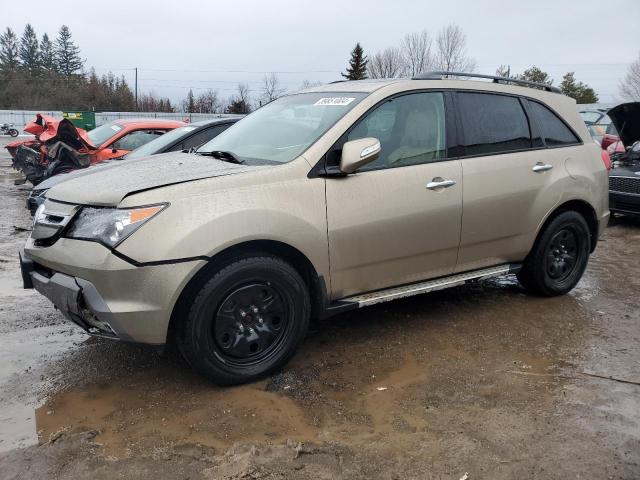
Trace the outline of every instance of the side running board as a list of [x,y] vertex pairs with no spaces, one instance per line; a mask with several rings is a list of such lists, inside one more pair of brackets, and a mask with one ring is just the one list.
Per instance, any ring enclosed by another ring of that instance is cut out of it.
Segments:
[[473,280],[479,280],[515,272],[521,268],[520,264],[507,264],[448,276],[422,282],[377,291],[344,298],[338,302],[352,305],[355,304],[360,308],[384,302],[457,286]]

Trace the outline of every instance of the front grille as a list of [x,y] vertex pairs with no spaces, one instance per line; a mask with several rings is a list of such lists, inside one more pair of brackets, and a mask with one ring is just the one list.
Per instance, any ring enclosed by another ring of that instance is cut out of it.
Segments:
[[612,191],[624,193],[640,194],[640,175],[638,178],[622,177],[609,177],[609,190]]

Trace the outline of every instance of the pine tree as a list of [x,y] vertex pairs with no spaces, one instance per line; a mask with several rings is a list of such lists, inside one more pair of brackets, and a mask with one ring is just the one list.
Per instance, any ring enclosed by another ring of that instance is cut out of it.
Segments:
[[72,75],[80,70],[83,66],[83,62],[80,56],[80,49],[76,46],[71,38],[71,33],[69,29],[65,24],[60,29],[55,44],[55,57],[58,71],[69,79]]
[[8,27],[0,36],[0,70],[5,71],[12,71],[17,69],[19,65],[19,43],[17,37],[11,28]]
[[564,94],[575,99],[578,104],[589,104],[598,102],[598,96],[592,88],[581,82],[577,82],[575,79],[574,72],[569,72],[564,75],[562,83],[560,84],[560,88]]
[[367,78],[367,68],[368,58],[364,54],[363,48],[361,46],[358,41],[351,53],[351,57],[349,61],[349,66],[346,70],[346,73],[340,73],[343,77],[349,80],[361,80]]
[[46,72],[56,72],[57,70],[53,43],[51,41],[47,33],[44,33],[40,42],[40,67]]
[[246,114],[250,113],[251,109],[247,102],[241,98],[236,96],[229,99],[229,103],[225,109],[225,113],[232,114]]
[[19,56],[22,67],[32,73],[36,72],[40,67],[40,58],[39,43],[33,27],[29,24],[27,24],[22,35],[19,48]]
[[550,85],[553,83],[553,79],[550,78],[548,74],[536,66],[532,66],[532,67],[524,71],[524,73],[518,76],[519,79],[528,81]]
[[99,77],[98,77],[94,68],[92,67],[89,74],[86,88],[87,96],[87,101],[90,108],[101,110],[104,108],[103,101],[103,93],[102,88]]
[[135,110],[135,98],[133,93],[128,85],[124,76],[119,79],[120,80],[116,79],[115,88],[115,96],[118,103],[119,109],[125,111],[131,111]]
[[195,113],[196,109],[195,102],[195,98],[192,89],[190,89],[186,98],[183,105],[185,112],[190,113]]

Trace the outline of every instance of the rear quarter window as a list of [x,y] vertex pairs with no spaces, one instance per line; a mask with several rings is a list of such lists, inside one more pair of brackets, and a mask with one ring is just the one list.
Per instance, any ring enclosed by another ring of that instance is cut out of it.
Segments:
[[531,114],[533,115],[539,127],[542,136],[547,146],[552,147],[575,145],[581,143],[578,138],[564,122],[552,111],[547,107],[535,101],[529,100],[529,106]]
[[529,124],[526,115],[518,98],[504,95],[480,93],[458,92],[456,96],[462,132],[462,144],[464,156],[487,155],[531,148],[532,146]]

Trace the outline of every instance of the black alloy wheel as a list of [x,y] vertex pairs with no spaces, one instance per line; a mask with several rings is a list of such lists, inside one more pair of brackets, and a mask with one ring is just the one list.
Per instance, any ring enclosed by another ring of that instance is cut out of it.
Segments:
[[523,263],[522,268],[517,276],[522,286],[533,293],[544,296],[553,296],[566,294],[575,287],[581,278],[586,268],[591,248],[591,233],[583,216],[575,211],[565,211],[559,213],[549,221],[537,238],[531,251]]
[[187,361],[202,374],[217,384],[226,385],[244,383],[258,379],[278,369],[292,357],[297,346],[304,337],[308,326],[311,308],[307,285],[295,268],[280,258],[264,255],[236,259],[212,274],[208,279],[204,280],[189,303],[189,312],[178,332],[178,347]]

